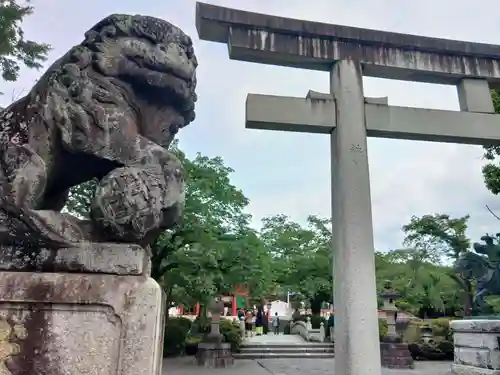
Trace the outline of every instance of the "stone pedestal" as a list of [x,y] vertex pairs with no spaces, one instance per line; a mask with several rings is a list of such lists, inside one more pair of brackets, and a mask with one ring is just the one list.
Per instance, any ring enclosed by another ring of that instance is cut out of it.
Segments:
[[[103,245],[77,249],[62,249],[56,252],[44,250],[25,255],[23,260],[14,249],[0,248],[1,268],[11,271],[0,271],[0,374],[5,375],[88,375],[161,375],[165,302],[163,291],[155,281],[148,277],[148,258],[144,250],[125,245]],[[133,258],[123,259],[124,254],[132,254]],[[59,272],[43,272],[51,269]]]
[[451,322],[451,327],[453,331],[454,341],[454,362],[452,366],[452,373],[459,375],[500,375],[500,320],[491,320],[483,319],[481,320],[459,320]]
[[382,367],[390,368],[395,369],[410,369],[414,368],[414,361],[408,348],[408,344],[404,343],[400,341],[398,342],[381,342],[380,345],[381,359],[381,363]]
[[219,342],[201,342],[198,346],[198,350],[196,356],[197,365],[209,368],[221,368],[228,367],[234,364],[234,359],[231,352],[231,346],[229,343]]

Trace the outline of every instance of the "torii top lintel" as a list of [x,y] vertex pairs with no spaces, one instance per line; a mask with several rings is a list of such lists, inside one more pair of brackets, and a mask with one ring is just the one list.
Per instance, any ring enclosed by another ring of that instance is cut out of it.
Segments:
[[196,10],[196,24],[200,39],[228,44],[230,59],[308,69],[328,71],[334,62],[340,59],[350,58],[359,60],[363,66],[363,74],[367,76],[444,84],[456,84],[463,78],[479,78],[486,79],[495,86],[500,86],[500,45],[495,45],[435,38],[299,20],[232,9],[198,2]]

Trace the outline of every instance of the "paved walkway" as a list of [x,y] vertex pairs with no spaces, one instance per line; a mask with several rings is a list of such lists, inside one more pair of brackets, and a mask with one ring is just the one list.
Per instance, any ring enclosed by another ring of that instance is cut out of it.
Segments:
[[[163,370],[164,375],[333,375],[334,359],[277,359],[255,360],[236,360],[234,367],[223,369],[206,369],[196,366],[193,358],[177,358],[175,359],[166,359],[164,363]],[[451,362],[417,362],[414,370],[398,370],[382,369],[382,375],[451,375],[450,368]]]
[[[326,359],[286,359],[236,360],[234,366],[226,369],[207,369],[196,366],[193,357],[186,357],[185,358],[165,359],[163,367],[163,371],[164,375],[333,375],[334,362],[334,358]],[[451,362],[417,362],[414,370],[400,370],[382,369],[382,375],[451,375]],[[298,335],[271,335],[266,335],[249,337],[245,339],[245,344],[291,344],[302,345],[306,342]]]
[[273,345],[282,344],[289,345],[293,344],[298,345],[303,345],[308,343],[299,335],[284,335],[282,334],[278,335],[270,334],[265,335],[246,337],[244,340],[244,344],[263,345]]

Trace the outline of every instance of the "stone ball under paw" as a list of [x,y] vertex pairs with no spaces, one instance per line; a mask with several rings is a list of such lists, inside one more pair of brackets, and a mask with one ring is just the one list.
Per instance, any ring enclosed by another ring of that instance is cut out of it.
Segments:
[[112,171],[102,179],[98,185],[92,206],[91,215],[96,224],[110,240],[130,241],[132,242],[144,240],[148,235],[163,228],[163,211],[172,204],[166,200],[168,188],[164,173],[160,168],[121,167]]

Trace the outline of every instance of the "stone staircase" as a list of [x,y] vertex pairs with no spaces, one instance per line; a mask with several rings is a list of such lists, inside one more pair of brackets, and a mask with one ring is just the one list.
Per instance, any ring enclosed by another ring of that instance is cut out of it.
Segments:
[[270,335],[258,337],[246,339],[241,348],[241,353],[233,353],[234,359],[259,359],[292,358],[334,358],[334,347],[333,343],[327,342],[322,343],[314,342],[307,342],[297,335],[280,335],[276,336]]

